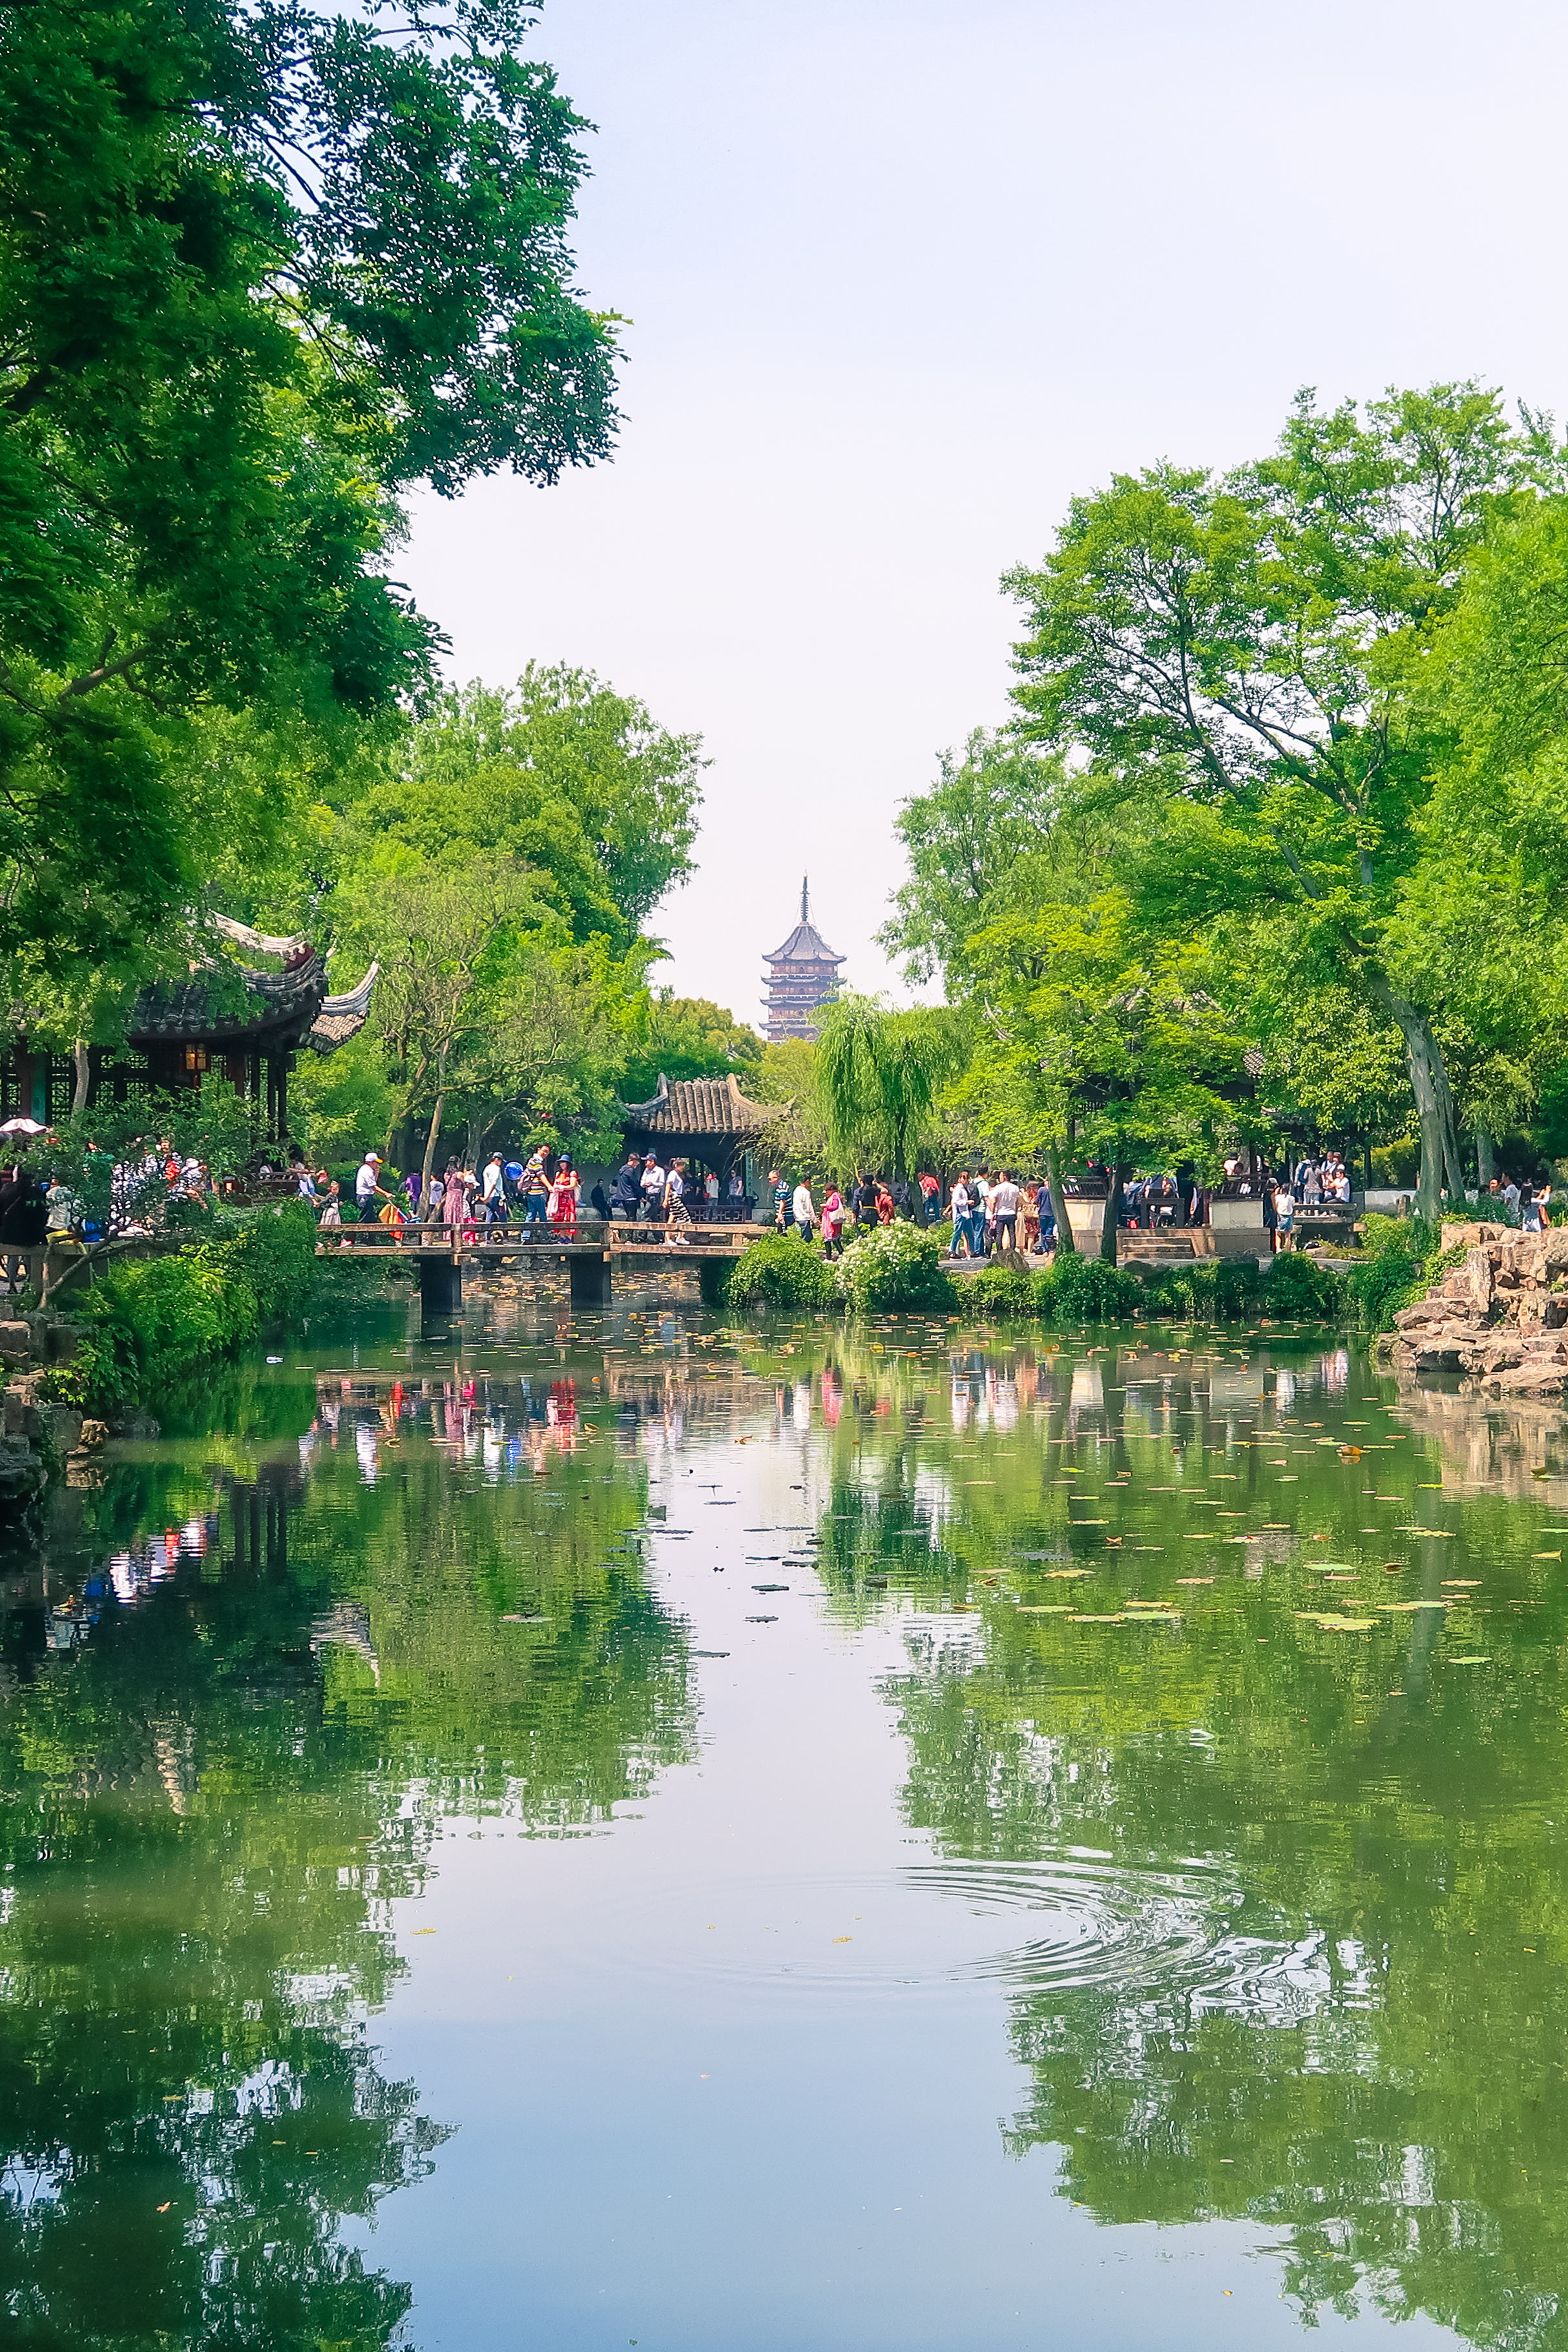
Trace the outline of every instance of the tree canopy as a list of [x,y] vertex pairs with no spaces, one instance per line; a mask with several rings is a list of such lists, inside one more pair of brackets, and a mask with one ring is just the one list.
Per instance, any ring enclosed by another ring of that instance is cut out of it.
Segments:
[[336,10],[285,0],[68,3],[13,12],[0,66],[0,952],[21,946],[65,961],[170,935],[199,887],[200,713],[243,709],[263,732],[303,714],[327,732],[386,709],[427,682],[434,632],[388,573],[403,487],[424,478],[447,494],[503,463],[541,483],[606,453],[612,431],[612,325],[575,294],[565,233],[583,168],[576,118],[547,68],[518,54],[534,12],[504,0]]

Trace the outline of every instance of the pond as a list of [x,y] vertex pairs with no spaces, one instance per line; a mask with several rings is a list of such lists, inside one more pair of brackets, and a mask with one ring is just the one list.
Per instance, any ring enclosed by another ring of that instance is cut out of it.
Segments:
[[1352,1343],[1305,1328],[977,1333],[946,1320],[746,1324],[652,1303],[573,1321],[527,1297],[492,1297],[432,1339],[382,1317],[229,1370],[58,1496],[44,1549],[5,1565],[0,1721],[0,2303],[18,2347],[701,2352],[1295,2344],[1304,2326],[1367,2344],[1568,2345],[1568,2104],[1564,2093],[1568,1423],[1555,1411],[1395,1389]]

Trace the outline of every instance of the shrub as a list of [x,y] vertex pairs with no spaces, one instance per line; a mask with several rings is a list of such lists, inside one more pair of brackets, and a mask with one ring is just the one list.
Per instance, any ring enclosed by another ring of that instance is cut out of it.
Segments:
[[1145,1284],[1145,1310],[1149,1316],[1162,1318],[1218,1320],[1218,1276],[1223,1261],[1216,1259],[1196,1259],[1190,1262],[1156,1269]]
[[1336,1272],[1305,1255],[1283,1251],[1274,1257],[1262,1287],[1270,1314],[1288,1318],[1334,1319],[1343,1312],[1345,1299],[1345,1286]]
[[1036,1278],[1025,1268],[988,1265],[964,1284],[961,1294],[964,1303],[988,1319],[1031,1317],[1040,1312]]
[[936,1235],[901,1220],[851,1244],[833,1269],[840,1295],[858,1312],[870,1313],[914,1309],[950,1310],[958,1301],[956,1287],[940,1265],[943,1244]]
[[[176,1254],[112,1261],[87,1290],[72,1294],[69,1307],[80,1334],[77,1361],[53,1378],[57,1391],[84,1404],[109,1408],[156,1391],[188,1375],[207,1358],[237,1348],[267,1325],[297,1323],[327,1288],[338,1288],[347,1269],[315,1259],[315,1222],[306,1207],[290,1203],[278,1209],[213,1215],[201,1238]],[[357,1287],[371,1269],[354,1267]]]
[[1039,1314],[1061,1323],[1128,1319],[1145,1306],[1145,1290],[1138,1275],[1098,1258],[1060,1251],[1051,1267],[1034,1277]]
[[817,1309],[831,1308],[838,1303],[833,1267],[797,1237],[768,1235],[752,1244],[728,1271],[724,1288],[725,1304],[736,1307],[766,1306]]
[[1362,1225],[1363,1251],[1360,1262],[1343,1278],[1347,1308],[1363,1327],[1375,1332],[1391,1328],[1395,1313],[1424,1295],[1431,1280],[1430,1266],[1439,1254],[1437,1234],[1429,1222],[1416,1217],[1403,1219],[1368,1213]]

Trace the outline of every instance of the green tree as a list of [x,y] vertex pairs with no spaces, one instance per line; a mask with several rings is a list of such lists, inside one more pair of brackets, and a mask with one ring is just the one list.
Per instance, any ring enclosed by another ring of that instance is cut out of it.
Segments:
[[511,690],[489,688],[477,682],[438,698],[413,732],[399,777],[371,794],[361,815],[367,827],[394,831],[431,855],[450,842],[507,851],[556,876],[583,940],[595,929],[629,937],[639,930],[666,891],[690,873],[702,762],[700,738],[661,730],[643,704],[580,670],[529,665]]
[[382,966],[374,995],[372,1018],[400,1093],[398,1122],[423,1117],[423,1190],[427,1192],[449,1094],[473,1081],[476,1057],[487,1058],[497,1010],[497,988],[517,932],[536,924],[543,913],[531,874],[505,855],[435,866],[402,848],[376,869],[362,874],[344,899],[350,937],[374,938]]
[[673,1081],[735,1074],[743,1087],[750,1088],[763,1053],[763,1042],[758,1032],[710,1000],[677,997],[668,990],[649,996],[629,1040],[629,1052],[619,1080],[620,1092],[626,1102],[646,1101],[655,1093],[661,1073]]
[[830,1165],[841,1176],[856,1167],[886,1171],[899,1179],[906,1177],[940,1129],[939,1097],[960,1076],[968,1056],[965,1027],[960,1016],[945,1007],[891,1011],[873,999],[851,992],[827,1007],[815,1049],[815,1074],[826,1126],[825,1144]]
[[1016,731],[975,730],[960,760],[949,751],[940,755],[938,779],[928,792],[905,800],[894,824],[909,860],[910,878],[894,895],[894,913],[877,936],[889,953],[904,957],[907,977],[920,982],[964,970],[965,950],[992,892],[1004,883],[1018,858],[1038,849],[1050,832],[1059,806],[1063,777],[1060,759],[1021,740]]
[[970,965],[988,975],[987,1013],[995,1044],[975,1058],[962,1090],[982,1132],[1009,1158],[1040,1155],[1050,1176],[1061,1247],[1072,1245],[1061,1171],[1065,1159],[1092,1158],[1105,1165],[1109,1184],[1099,1254],[1114,1262],[1122,1185],[1136,1167],[1186,1157],[1213,1166],[1218,1139],[1237,1128],[1239,1100],[1249,1092],[1249,1041],[1209,991],[1211,969],[1200,950],[1145,934],[1128,894],[1118,887],[1087,887],[1085,869],[1038,857],[1016,871],[1009,898],[968,944]]
[[545,68],[517,54],[531,12],[509,0],[419,5],[396,22],[292,0],[78,1],[10,13],[0,63],[0,949],[45,941],[57,963],[167,940],[201,886],[190,800],[201,749],[194,715],[214,705],[285,727],[304,717],[329,730],[385,709],[427,677],[433,632],[386,572],[402,487],[425,478],[445,494],[503,463],[540,482],[606,452],[612,430],[612,327],[574,296],[564,233],[582,170],[576,119]]
[[1161,796],[1172,836],[1186,827],[1190,910],[1292,906],[1321,961],[1399,1029],[1422,1129],[1422,1203],[1464,1183],[1452,1094],[1431,996],[1402,961],[1398,892],[1421,854],[1421,822],[1449,732],[1420,689],[1423,663],[1457,602],[1465,564],[1532,485],[1557,470],[1542,430],[1510,428],[1495,394],[1466,383],[1322,413],[1301,394],[1273,457],[1221,477],[1164,464],[1075,501],[1045,563],[1012,572],[1008,583],[1028,611],[1015,693],[1030,736],[1061,752],[1087,752],[1108,803]]

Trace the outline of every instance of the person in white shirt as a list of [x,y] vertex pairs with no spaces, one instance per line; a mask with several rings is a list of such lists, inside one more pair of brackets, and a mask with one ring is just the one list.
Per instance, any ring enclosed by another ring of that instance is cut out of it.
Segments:
[[1009,1171],[1004,1170],[998,1172],[998,1179],[992,1191],[990,1206],[994,1225],[994,1245],[998,1250],[1017,1248],[1017,1223],[1021,1190]]
[[645,1221],[656,1221],[662,1213],[666,1181],[666,1172],[659,1162],[656,1154],[651,1152],[645,1156],[641,1183],[640,1216]]
[[815,1216],[813,1201],[809,1184],[802,1179],[797,1184],[793,1192],[792,1207],[793,1221],[801,1239],[809,1244],[812,1240]]
[[970,1202],[967,1175],[966,1171],[961,1173],[951,1188],[949,1204],[953,1226],[952,1255],[957,1256],[961,1244],[965,1252],[968,1255]]
[[355,1177],[355,1200],[361,1222],[371,1222],[374,1216],[373,1201],[378,1196],[387,1198],[379,1182],[379,1171],[382,1164],[380,1155],[371,1150],[367,1151]]
[[690,1217],[684,1205],[685,1181],[684,1162],[677,1159],[672,1160],[665,1182],[663,1209],[666,1231],[666,1247],[675,1246],[675,1227],[691,1223]]

